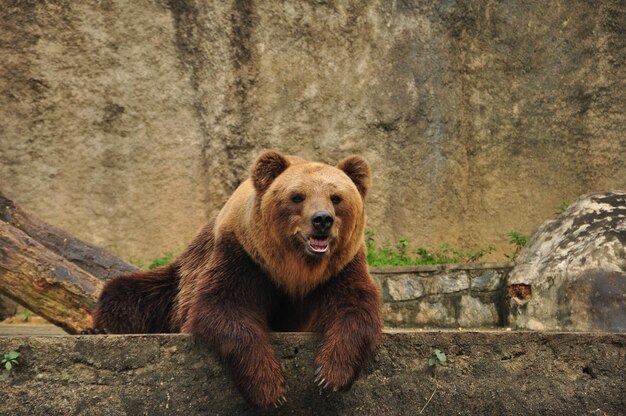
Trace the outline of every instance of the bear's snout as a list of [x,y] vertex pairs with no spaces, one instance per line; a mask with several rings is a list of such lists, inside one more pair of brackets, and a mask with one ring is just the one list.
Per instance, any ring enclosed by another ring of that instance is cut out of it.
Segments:
[[316,231],[327,234],[334,222],[334,217],[330,212],[326,211],[317,211],[312,215],[311,219],[313,227]]

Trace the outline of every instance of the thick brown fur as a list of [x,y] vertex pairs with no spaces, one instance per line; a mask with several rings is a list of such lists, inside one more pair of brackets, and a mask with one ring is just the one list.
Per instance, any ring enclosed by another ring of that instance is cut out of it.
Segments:
[[[252,166],[251,177],[236,190],[215,219],[207,224],[184,253],[169,266],[156,270],[119,276],[105,286],[94,314],[94,329],[113,333],[143,333],[176,332],[191,333],[205,341],[228,366],[239,389],[251,404],[261,407],[279,404],[284,400],[285,378],[282,368],[271,347],[268,335],[269,331],[313,331],[323,335],[323,342],[315,360],[316,383],[333,390],[347,390],[357,377],[368,355],[378,344],[381,332],[380,293],[368,273],[364,243],[365,210],[364,201],[370,186],[370,172],[366,160],[357,156],[347,157],[335,167],[269,151],[261,155]],[[322,234],[312,219],[322,211],[333,218],[331,226]]]

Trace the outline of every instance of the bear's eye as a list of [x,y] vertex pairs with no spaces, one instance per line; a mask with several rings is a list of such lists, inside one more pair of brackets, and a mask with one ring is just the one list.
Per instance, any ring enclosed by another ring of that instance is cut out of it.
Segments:
[[304,201],[304,196],[301,194],[296,194],[291,197],[291,201],[295,203],[300,203]]
[[333,195],[332,197],[331,195],[331,202],[336,205],[340,203],[342,200],[342,198],[341,197],[337,195]]

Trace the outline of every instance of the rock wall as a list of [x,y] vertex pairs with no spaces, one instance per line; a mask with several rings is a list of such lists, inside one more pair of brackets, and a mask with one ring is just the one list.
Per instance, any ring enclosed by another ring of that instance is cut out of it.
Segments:
[[124,258],[153,258],[167,251],[180,252],[206,218],[217,210],[247,173],[247,166],[261,149],[272,148],[332,163],[349,153],[361,153],[371,161],[375,183],[369,203],[369,225],[381,241],[408,237],[414,246],[434,247],[444,242],[470,249],[493,242],[499,246],[499,259],[507,248],[505,233],[513,229],[528,233],[553,214],[563,200],[572,200],[583,193],[626,188],[625,86],[624,75],[626,8],[620,1],[512,1],[288,1],[284,2],[164,0],[112,1],[3,1],[0,11],[0,189],[48,221],[88,241],[108,247]]
[[457,264],[459,265],[391,267],[378,267],[369,269],[372,275],[382,289],[383,299],[382,309],[385,328],[462,328],[466,329],[489,328],[500,328],[508,326],[509,310],[506,282],[508,273],[512,266],[508,264]]

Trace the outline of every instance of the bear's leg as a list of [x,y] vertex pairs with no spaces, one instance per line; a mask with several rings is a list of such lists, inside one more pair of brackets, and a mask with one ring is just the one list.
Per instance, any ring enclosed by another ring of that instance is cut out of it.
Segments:
[[315,315],[316,319],[314,330],[323,334],[323,342],[315,360],[315,382],[321,387],[335,390],[348,390],[357,377],[368,356],[378,345],[382,331],[381,300],[379,291],[369,275],[363,250],[346,266],[342,272],[325,287],[317,300],[313,301],[317,303]]
[[258,407],[266,407],[281,404],[285,401],[285,377],[280,363],[276,357],[269,341],[267,315],[271,299],[271,288],[266,277],[250,259],[236,241],[225,242],[221,241],[216,247],[210,271],[203,274],[197,284],[196,296],[190,308],[188,319],[183,326],[182,332],[195,334],[205,341],[228,367],[238,388],[249,403]]
[[110,333],[156,333],[171,332],[169,323],[172,305],[178,289],[178,279],[175,266],[171,265],[161,268],[143,272],[139,272],[118,276],[106,284],[101,294],[96,308],[93,314],[94,332],[99,331]]

